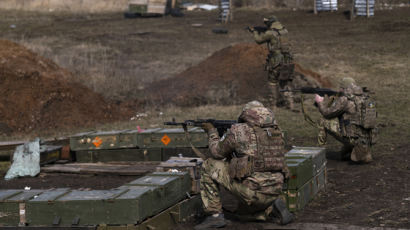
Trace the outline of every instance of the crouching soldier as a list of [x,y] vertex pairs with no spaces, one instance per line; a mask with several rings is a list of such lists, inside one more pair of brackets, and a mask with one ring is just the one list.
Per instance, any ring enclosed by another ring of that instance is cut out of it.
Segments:
[[353,78],[347,77],[340,82],[341,94],[333,98],[325,104],[323,97],[316,95],[315,99],[319,110],[323,117],[320,122],[319,126],[318,141],[319,145],[325,145],[328,133],[343,144],[343,158],[350,158],[353,162],[367,163],[372,161],[371,147],[375,142],[375,137],[377,133],[376,124],[376,119],[377,115],[375,103],[363,89],[364,88],[358,86]]
[[288,210],[284,201],[279,198],[285,178],[287,178],[289,173],[284,158],[284,142],[282,133],[275,120],[273,112],[257,101],[253,101],[245,105],[236,125],[235,124],[220,138],[216,129],[209,123],[203,124],[203,129],[208,132],[210,158],[204,161],[201,177],[201,196],[206,213],[212,214],[201,223],[194,228],[196,229],[220,228],[228,224],[223,215],[219,186],[223,187],[239,199],[240,207],[235,214],[242,215],[248,219],[264,221],[274,221],[284,225],[292,222],[293,216]]

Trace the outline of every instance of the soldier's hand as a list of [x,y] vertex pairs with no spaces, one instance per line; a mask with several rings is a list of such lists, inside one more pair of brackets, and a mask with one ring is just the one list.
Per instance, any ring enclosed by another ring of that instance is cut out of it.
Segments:
[[323,102],[324,98],[320,96],[317,94],[315,96],[315,102],[319,104],[319,103]]
[[208,134],[209,130],[216,128],[212,125],[214,124],[208,123],[203,123],[202,125],[202,129],[204,129]]

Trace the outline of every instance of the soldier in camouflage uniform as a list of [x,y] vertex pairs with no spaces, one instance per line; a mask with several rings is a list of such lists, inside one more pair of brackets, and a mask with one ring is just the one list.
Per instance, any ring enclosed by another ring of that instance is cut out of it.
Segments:
[[204,124],[203,128],[208,132],[209,140],[209,150],[210,158],[204,161],[201,177],[201,195],[205,211],[211,214],[202,224],[198,225],[195,229],[202,229],[224,227],[226,223],[223,214],[219,186],[222,186],[240,200],[240,205],[246,208],[240,208],[237,214],[242,215],[248,219],[259,220],[263,221],[276,219],[280,224],[287,224],[292,220],[293,216],[287,209],[285,204],[279,197],[284,181],[288,176],[288,170],[284,158],[284,144],[282,132],[276,123],[273,112],[265,107],[259,102],[253,101],[246,105],[238,120],[238,124],[234,125],[220,138],[216,129],[209,123]]
[[[264,22],[267,27],[267,31],[263,31],[250,28],[256,42],[259,44],[267,43],[269,53],[266,62],[265,68],[268,72],[268,83],[271,90],[271,94],[269,99],[272,104],[279,106],[285,106],[294,111],[294,97],[293,92],[291,92],[294,73],[293,55],[290,52],[290,45],[287,36],[288,32],[286,28],[279,22],[275,16],[272,17],[264,19]],[[282,89],[290,91],[281,93]]]
[[329,134],[339,141],[344,145],[342,150],[345,154],[344,158],[348,157],[355,162],[367,163],[372,161],[371,147],[374,142],[372,135],[375,129],[365,125],[365,123],[374,123],[375,116],[365,119],[363,113],[363,107],[366,99],[366,95],[363,91],[362,87],[357,86],[353,78],[344,78],[341,82],[341,88],[344,95],[332,98],[329,102],[325,103],[323,97],[316,95],[315,100],[318,106],[320,113],[324,116],[319,123],[318,141],[319,145],[325,145],[326,143],[327,134]]

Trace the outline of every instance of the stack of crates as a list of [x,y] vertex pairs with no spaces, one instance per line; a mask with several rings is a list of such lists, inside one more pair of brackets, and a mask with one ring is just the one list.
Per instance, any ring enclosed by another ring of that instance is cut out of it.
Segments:
[[290,171],[290,177],[284,186],[283,193],[286,198],[287,204],[290,211],[296,211],[300,210],[316,196],[318,192],[325,189],[327,181],[326,162],[327,164],[325,149],[317,147],[293,147],[285,156],[286,162]]
[[0,190],[0,226],[85,226],[108,225],[136,225],[143,224],[146,219],[157,215],[173,207],[173,213],[180,219],[185,219],[196,210],[200,210],[200,204],[199,196],[190,197],[191,184],[190,175],[186,172],[172,173],[161,172],[163,173],[154,173],[140,178],[118,188],[109,190],[79,190],[64,188],[45,190]]
[[[286,200],[289,210],[293,212],[303,209],[319,192],[325,189],[327,180],[326,167],[326,154],[324,148],[312,147],[293,147],[290,151],[285,154],[285,160],[290,172],[290,177],[283,186],[283,196]],[[165,162],[163,162],[157,167],[157,171],[184,171],[189,172],[192,183],[191,193],[199,193],[199,188],[200,168],[202,164],[202,160],[198,158],[176,157],[172,157]]]
[[[98,162],[121,161],[167,161],[170,157],[179,155],[195,157],[196,155],[192,150],[184,132],[182,128],[165,129],[161,128],[149,129],[141,131],[135,130],[126,130],[103,132],[91,132],[81,133],[70,137],[70,149],[75,152],[76,162]],[[188,130],[192,144],[197,147],[200,151],[207,151],[208,141],[207,134],[200,128],[195,127]]]
[[192,185],[191,189],[191,193],[195,194],[200,193],[200,188],[201,168],[203,163],[203,159],[199,158],[195,158],[185,157],[180,156],[178,157],[172,157],[166,161],[165,162],[161,162],[160,164],[156,169],[157,172],[182,171],[188,172],[191,178],[191,183]]

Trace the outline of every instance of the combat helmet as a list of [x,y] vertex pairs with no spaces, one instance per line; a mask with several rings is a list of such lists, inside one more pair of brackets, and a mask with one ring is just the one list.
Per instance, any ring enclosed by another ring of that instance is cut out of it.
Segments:
[[238,119],[239,124],[240,123],[245,123],[245,122],[250,124],[253,126],[267,127],[271,126],[276,125],[275,117],[273,112],[269,109],[265,107],[264,106],[261,102],[257,101],[251,101],[244,106],[243,110]]
[[279,30],[284,28],[282,24],[279,21],[276,16],[272,16],[268,18],[264,18],[264,22],[267,26],[268,27],[270,28]]
[[249,102],[244,106],[243,111],[245,111],[253,108],[264,107],[264,105],[260,102],[256,100]]
[[356,83],[354,79],[350,77],[345,77],[339,82],[340,88],[341,88],[345,89],[352,85],[352,84],[356,85]]

